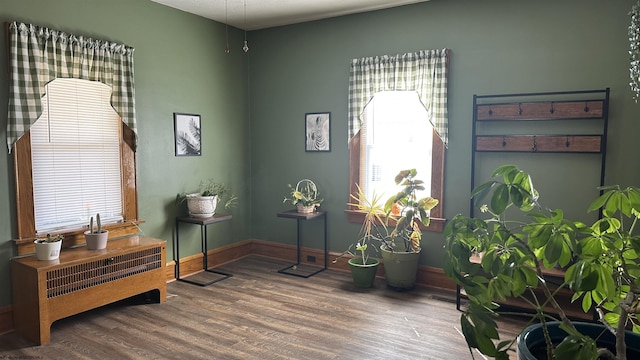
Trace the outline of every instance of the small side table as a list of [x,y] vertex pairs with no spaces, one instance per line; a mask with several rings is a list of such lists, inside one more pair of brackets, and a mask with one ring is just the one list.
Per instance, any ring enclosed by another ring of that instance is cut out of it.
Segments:
[[[301,277],[308,278],[318,273],[327,269],[328,259],[327,228],[326,211],[319,211],[311,213],[300,213],[295,210],[288,211],[276,213],[278,217],[297,219],[297,262],[277,271],[280,273]],[[324,267],[307,274],[303,274],[294,272],[300,266],[301,260],[300,233],[301,221],[316,219],[317,218],[322,218],[324,222]]]
[[[209,269],[207,251],[207,227],[208,225],[225,221],[231,220],[232,215],[221,215],[215,214],[214,216],[207,218],[183,217],[176,217],[176,231],[174,251],[174,260],[176,264],[175,271],[175,276],[177,280],[201,286],[206,286],[233,276],[230,274],[213,269]],[[223,276],[207,282],[200,282],[180,277],[179,237],[179,227],[180,223],[184,223],[200,225],[201,229],[201,246],[203,257],[203,270],[206,272],[215,273]]]

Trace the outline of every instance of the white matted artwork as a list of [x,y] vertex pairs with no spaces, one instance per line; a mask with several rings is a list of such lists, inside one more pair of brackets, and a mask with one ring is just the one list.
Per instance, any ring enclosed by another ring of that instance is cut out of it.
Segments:
[[305,148],[306,152],[325,152],[330,151],[330,112],[323,112],[319,113],[305,113],[305,133],[306,137]]
[[201,156],[201,122],[200,115],[179,113],[174,113],[174,125],[175,147],[175,156]]

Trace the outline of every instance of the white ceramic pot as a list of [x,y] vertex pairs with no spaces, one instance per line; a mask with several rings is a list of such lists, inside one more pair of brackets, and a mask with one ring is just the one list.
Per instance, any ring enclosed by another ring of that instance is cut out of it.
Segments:
[[205,218],[212,217],[215,213],[218,198],[216,194],[216,196],[202,196],[198,194],[191,194],[187,196],[187,204],[190,216],[198,218]]
[[86,231],[84,234],[86,243],[89,250],[98,250],[105,249],[107,244],[108,238],[108,230],[104,230],[99,233],[90,233],[90,231]]
[[36,252],[37,259],[46,261],[51,260],[55,260],[59,258],[60,251],[61,249],[62,241],[50,242],[44,242],[44,240],[39,239],[34,241],[34,244]]

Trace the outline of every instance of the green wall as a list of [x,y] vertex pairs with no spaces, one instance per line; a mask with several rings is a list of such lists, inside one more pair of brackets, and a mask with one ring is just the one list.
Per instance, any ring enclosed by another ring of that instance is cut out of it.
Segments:
[[[224,25],[145,0],[0,0],[0,22],[21,21],[102,39],[125,43],[135,48],[136,105],[139,137],[137,154],[139,199],[139,216],[146,221],[141,227],[145,235],[168,240],[167,258],[171,259],[175,215],[184,209],[174,207],[176,194],[196,189],[201,179],[212,177],[227,184],[240,198],[239,206],[233,210],[233,221],[209,227],[210,248],[246,239],[250,236],[250,155],[248,143],[249,121],[247,99],[247,56],[240,50],[243,34],[237,29],[230,29],[230,42],[234,50],[228,55],[224,53],[225,30]],[[12,239],[17,237],[13,167],[13,158],[5,152],[6,156],[0,156],[0,277],[0,306],[11,304],[10,281],[10,259],[14,253]],[[173,112],[201,114],[203,139],[203,154],[199,157],[175,157],[173,138]],[[0,41],[0,139],[6,140],[6,118],[8,101],[6,40],[4,29]],[[183,225],[181,229],[181,256],[199,252],[199,227]]]
[[[326,201],[321,207],[328,212],[330,250],[341,251],[357,234],[359,225],[347,223],[343,210],[348,199],[347,98],[349,61],[354,58],[441,48],[451,48],[449,100],[450,140],[447,152],[444,210],[447,218],[467,212],[470,181],[472,94],[486,94],[611,88],[611,101],[606,183],[638,184],[640,162],[634,160],[640,143],[636,141],[639,106],[632,101],[628,83],[628,14],[633,0],[546,0],[534,1],[494,0],[437,0],[392,9],[249,32],[249,54],[240,52],[243,34],[239,29],[230,29],[232,54],[224,55],[224,25],[144,0],[0,0],[0,20],[27,22],[125,43],[135,47],[136,95],[139,134],[138,165],[139,208],[145,234],[171,241],[174,235],[175,194],[195,188],[200,179],[211,177],[227,182],[240,197],[240,204],[233,212],[233,221],[210,227],[210,248],[252,238],[295,244],[295,221],[275,217],[277,212],[291,207],[281,203],[289,184],[307,176],[317,182]],[[585,197],[581,191],[564,191],[562,186],[592,188],[593,159],[547,157],[544,163],[525,155],[495,159],[517,163],[529,170],[556,206],[569,207],[577,216],[583,215]],[[0,306],[10,304],[10,265],[16,228],[12,157],[8,154],[0,159]],[[202,115],[203,157],[175,158],[173,150],[173,111],[194,113]],[[331,111],[331,151],[325,154],[304,152],[304,113]],[[442,235],[430,233],[425,238],[421,263],[433,266],[441,265]],[[311,221],[303,226],[304,245],[321,248],[321,222]],[[7,86],[0,85],[0,138],[6,138]],[[186,254],[197,252],[197,229],[181,231]],[[0,68],[6,68],[5,37],[0,37]],[[7,84],[6,71],[0,71],[0,84]]]
[[[441,48],[451,48],[449,99],[450,141],[446,156],[444,209],[446,217],[468,212],[471,170],[472,98],[474,94],[490,94],[582,90],[611,88],[611,102],[606,182],[639,185],[640,163],[635,160],[640,144],[635,139],[640,129],[638,114],[640,107],[633,102],[628,83],[628,14],[633,1],[579,0],[514,1],[510,0],[433,0],[428,2],[386,10],[251,32],[250,92],[252,135],[252,165],[253,210],[254,237],[295,244],[295,224],[274,218],[274,213],[287,207],[280,202],[288,184],[304,177],[316,180],[325,198],[322,208],[328,211],[330,250],[341,251],[357,236],[359,225],[348,223],[344,211],[348,196],[347,108],[349,64],[355,58]],[[541,155],[534,159],[528,153],[517,156],[501,156],[493,163],[514,162],[532,173],[550,207],[567,207],[574,217],[585,217],[586,207],[596,194],[595,188],[599,180],[599,159],[592,156]],[[331,111],[331,153],[304,153],[304,113],[317,111]],[[422,264],[440,267],[443,253],[443,240],[440,234],[428,233],[423,240]],[[309,245],[320,248],[320,227],[309,222],[305,236]],[[490,161],[479,169],[483,181],[493,168]]]

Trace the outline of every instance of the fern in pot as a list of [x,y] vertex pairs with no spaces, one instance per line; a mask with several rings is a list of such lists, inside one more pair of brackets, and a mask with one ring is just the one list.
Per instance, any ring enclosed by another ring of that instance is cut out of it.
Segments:
[[[184,193],[178,194],[176,204],[186,200],[188,211],[190,216],[198,218],[206,218],[214,216],[220,201],[228,195],[230,191],[224,183],[215,181],[214,179],[209,179],[205,180],[202,180],[199,185],[199,191],[186,194]],[[224,208],[228,209],[236,205],[237,199],[236,195],[230,195],[224,204]]]

